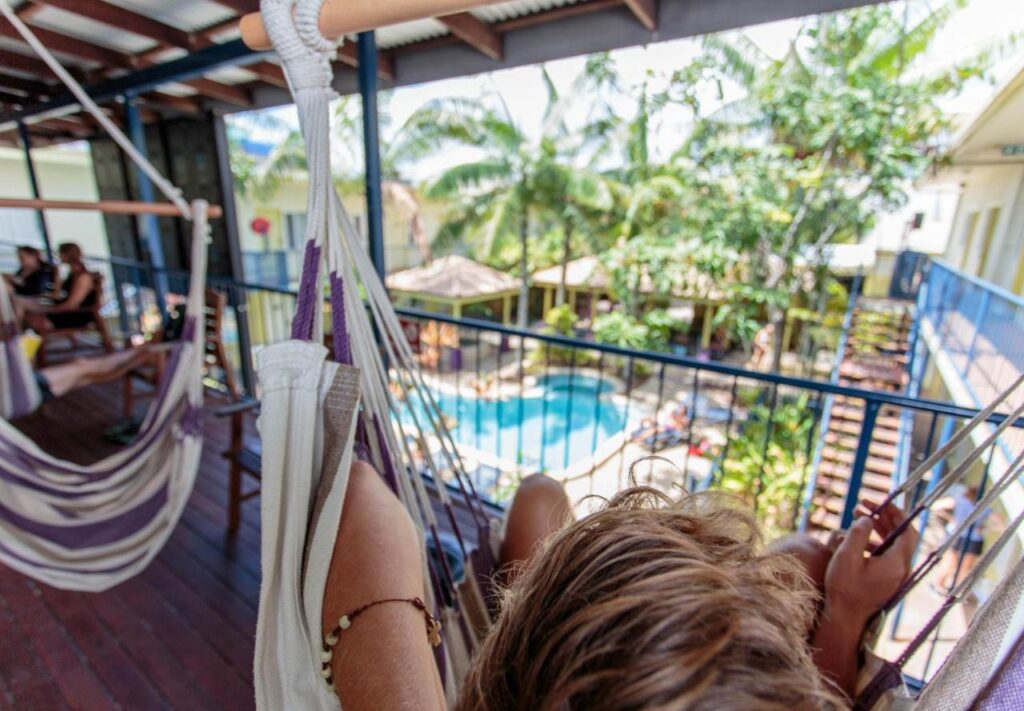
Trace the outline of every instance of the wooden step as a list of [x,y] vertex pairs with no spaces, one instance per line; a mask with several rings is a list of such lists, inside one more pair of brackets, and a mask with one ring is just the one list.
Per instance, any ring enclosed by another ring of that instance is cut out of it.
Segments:
[[[822,463],[829,462],[848,468],[852,465],[854,458],[854,453],[850,451],[840,450],[830,447],[824,447],[822,453]],[[865,464],[865,470],[889,477],[895,472],[895,464],[893,460],[889,458],[869,456]]]
[[823,508],[815,507],[812,511],[809,521],[810,526],[816,528],[830,531],[839,529],[841,520],[841,516],[833,513]]
[[[845,450],[855,451],[858,444],[858,438],[846,435],[842,435],[832,432],[828,432],[825,436],[825,443]],[[895,459],[898,453],[897,447],[877,441],[872,441],[869,450],[869,454],[884,458]]]
[[[863,407],[851,407],[846,405],[834,404],[830,413],[833,420],[837,419],[861,423],[863,419],[864,411]],[[876,419],[876,427],[883,427],[894,430],[899,428],[900,420],[898,416],[881,414],[885,408],[881,408]]]
[[[819,480],[819,486],[816,487],[814,496],[824,498],[826,497],[835,498],[841,501],[844,500],[850,487],[848,481],[829,479],[823,482]],[[865,481],[861,487],[858,495],[859,499],[866,499],[876,504],[882,502],[889,492],[889,488],[875,488],[867,486]]]
[[[862,423],[839,419],[832,419],[829,424],[829,431],[843,434],[847,434],[859,437],[862,430]],[[888,427],[876,426],[872,433],[872,441],[881,442],[896,445],[899,439],[898,432]]]
[[[849,466],[828,462],[822,462],[818,467],[819,479],[825,478],[834,481],[844,481],[848,480],[850,470]],[[863,485],[876,490],[887,491],[891,488],[891,477],[887,475],[874,472],[865,468],[862,478]]]

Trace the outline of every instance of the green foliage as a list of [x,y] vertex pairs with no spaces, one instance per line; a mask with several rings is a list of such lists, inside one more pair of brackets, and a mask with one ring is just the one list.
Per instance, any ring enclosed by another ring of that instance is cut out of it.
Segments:
[[[721,464],[720,487],[743,498],[756,506],[759,520],[768,531],[775,533],[791,532],[794,528],[806,469],[808,465],[806,454],[807,440],[814,421],[814,414],[808,409],[807,396],[802,396],[797,401],[780,404],[772,415],[764,405],[754,406],[739,435],[730,441],[726,459]],[[771,430],[766,451],[765,440],[769,425]]]
[[620,347],[644,351],[667,351],[671,331],[683,326],[661,309],[654,309],[640,318],[620,311],[616,311],[596,317],[593,326],[595,340]]
[[[569,304],[550,308],[544,316],[544,320],[546,324],[545,333],[563,336],[572,336],[578,317]],[[580,366],[589,364],[593,359],[591,355],[582,349],[563,347],[546,343],[541,352],[546,364],[563,365],[573,364]]]
[[544,320],[550,330],[549,332],[564,336],[568,336],[572,335],[577,319],[577,315],[568,304],[551,308],[544,316]]

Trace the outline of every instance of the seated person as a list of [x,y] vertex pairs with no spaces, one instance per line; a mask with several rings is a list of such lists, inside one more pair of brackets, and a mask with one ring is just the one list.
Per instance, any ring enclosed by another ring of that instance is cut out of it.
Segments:
[[53,266],[44,260],[39,249],[29,246],[18,246],[17,253],[19,264],[19,270],[14,274],[3,275],[16,295],[31,297],[46,296],[50,295],[53,289],[55,270]]
[[[502,593],[498,616],[476,653],[455,708],[464,710],[697,708],[702,709],[843,708],[856,683],[860,640],[867,622],[907,576],[917,534],[910,528],[885,554],[873,558],[867,553],[872,530],[883,536],[904,520],[902,511],[890,505],[874,519],[862,515],[832,550],[806,537],[793,537],[765,550],[755,522],[739,500],[716,492],[687,495],[677,502],[646,487],[623,491],[601,509],[576,522],[560,485],[538,474],[524,480],[508,513],[500,576],[508,586]],[[322,612],[325,633],[339,625],[339,617],[367,605],[364,614],[346,624],[327,663],[332,682],[346,711],[373,709],[444,709],[444,696],[430,641],[437,632],[411,598],[423,598],[426,585],[418,535],[406,511],[371,466],[357,461],[353,467],[328,578]]]
[[15,298],[14,303],[16,312],[26,327],[44,335],[54,330],[76,328],[87,325],[93,321],[93,316],[87,310],[96,304],[98,297],[94,277],[85,265],[80,247],[73,243],[62,243],[58,249],[59,260],[70,267],[68,275],[63,281],[56,284],[52,293],[54,301],[52,305],[25,298]]

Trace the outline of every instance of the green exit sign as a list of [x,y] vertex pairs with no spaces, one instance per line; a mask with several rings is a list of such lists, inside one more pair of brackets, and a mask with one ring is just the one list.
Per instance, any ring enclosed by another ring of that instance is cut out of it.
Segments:
[[1002,155],[1007,157],[1024,155],[1024,143],[1019,143],[1017,144],[1006,144],[1002,146]]

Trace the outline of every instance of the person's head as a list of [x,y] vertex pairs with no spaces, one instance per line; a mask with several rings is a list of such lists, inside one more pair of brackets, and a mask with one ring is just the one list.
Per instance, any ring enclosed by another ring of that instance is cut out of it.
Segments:
[[815,709],[843,705],[816,671],[806,641],[814,621],[816,594],[809,579],[791,556],[762,553],[758,528],[737,498],[715,493],[696,494],[675,502],[650,489],[638,488],[620,493],[603,508],[554,534],[523,568],[503,597],[500,615],[478,651],[456,708],[464,711],[519,709]]
[[42,256],[40,250],[31,246],[19,246],[17,249],[17,254],[20,266],[23,270],[28,272],[35,271],[41,267],[42,263]]
[[60,261],[71,266],[77,266],[83,264],[83,256],[81,248],[76,243],[70,242],[66,242],[58,245],[58,254]]

